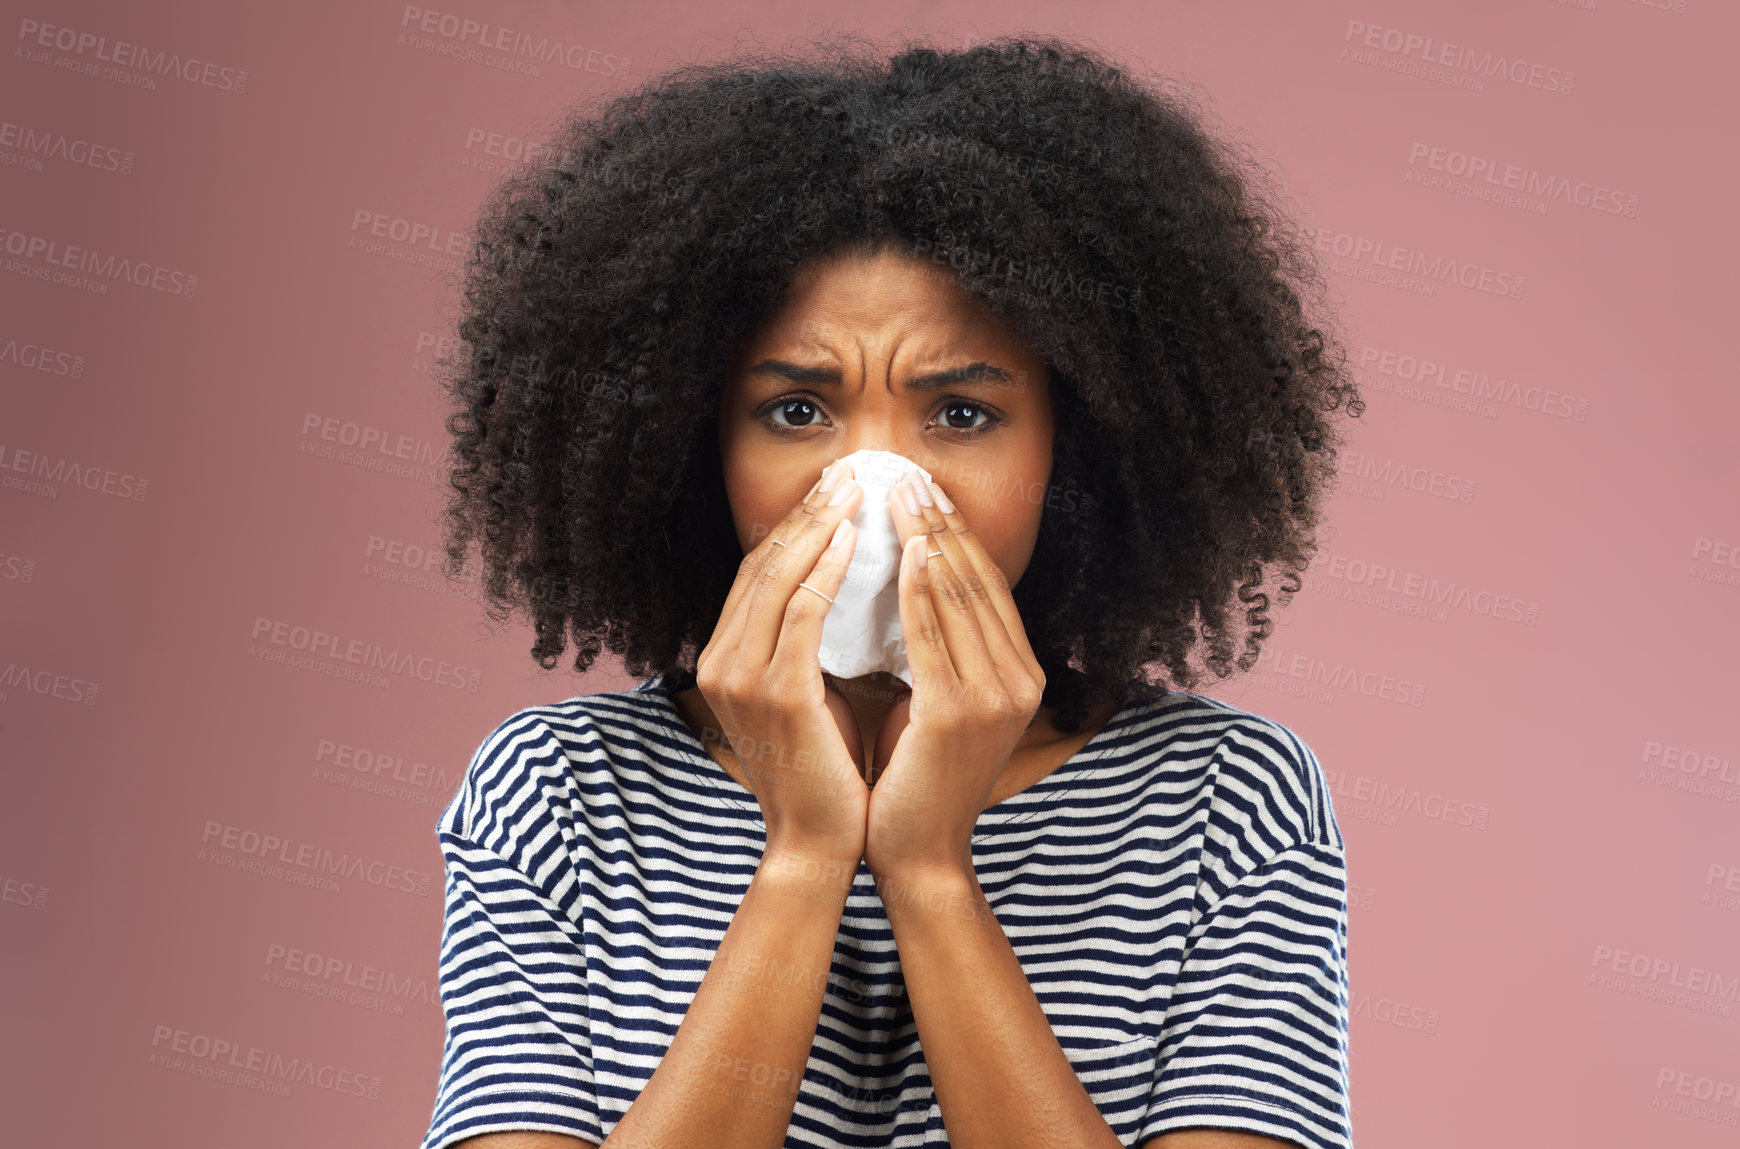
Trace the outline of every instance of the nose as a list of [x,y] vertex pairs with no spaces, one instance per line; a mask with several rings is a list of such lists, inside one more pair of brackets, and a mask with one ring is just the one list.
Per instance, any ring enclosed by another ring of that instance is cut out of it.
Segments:
[[[879,382],[869,385],[848,388],[845,394],[835,397],[833,409],[835,419],[845,424],[845,431],[836,442],[840,457],[860,451],[884,451],[898,455],[928,469],[927,458],[935,455],[924,435],[926,407],[915,403],[915,396],[892,393]],[[873,371],[871,378],[882,378]]]

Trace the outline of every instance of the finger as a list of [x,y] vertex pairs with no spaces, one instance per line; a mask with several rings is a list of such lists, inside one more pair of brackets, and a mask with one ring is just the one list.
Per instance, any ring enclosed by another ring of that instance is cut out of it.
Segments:
[[[976,607],[942,551],[929,552],[933,534],[921,532],[913,536],[914,561],[924,558],[923,578],[927,586],[927,597],[941,630],[951,664],[958,679],[975,690],[974,697],[962,701],[973,708],[982,708],[986,701],[976,693],[979,688],[1001,688],[1003,676],[989,648],[983,617],[988,616],[997,632],[1003,630],[1000,618],[989,608]],[[1004,639],[1005,659],[1016,659],[1017,655]]]
[[800,503],[755,546],[745,555],[721,612],[722,620],[733,615],[753,585],[752,577],[761,567],[769,555],[781,549],[775,542],[786,542],[785,535],[794,529],[793,519],[799,507],[816,501],[822,483],[827,477],[832,462],[824,468]]
[[797,665],[819,671],[819,652],[826,615],[845,580],[856,543],[856,529],[849,518],[841,518],[806,576],[800,580],[786,606],[771,661],[776,663],[794,658]]
[[741,643],[748,628],[748,607],[769,559],[790,548],[790,538],[798,533],[798,516],[805,506],[824,507],[838,486],[833,484],[829,492],[820,492],[821,484],[827,480],[832,461],[823,471],[804,498],[743,558],[708,644],[742,653]]
[[[927,552],[942,552],[930,561],[944,564],[932,580],[932,585],[947,596],[961,596],[969,603],[988,650],[999,660],[1012,660],[1026,668],[1038,666],[1025,637],[1025,630],[1001,572],[960,513],[933,482],[928,484],[916,473],[910,478],[920,485],[916,493],[903,492],[904,483],[896,485],[902,507],[914,528],[927,534]],[[948,613],[943,614],[946,629]],[[922,499],[928,494],[928,506]]]
[[908,538],[902,553],[898,577],[899,585],[898,605],[908,662],[914,681],[913,697],[935,697],[954,693],[961,688],[930,593],[928,566],[920,569],[916,560],[926,536],[921,532]]
[[1002,620],[1005,633],[1036,677],[1041,673],[1038,661],[1029,642],[1024,621],[1014,599],[1008,576],[989,554],[961,511],[947,496],[939,484],[932,482],[929,487],[938,511],[949,528],[944,538],[956,540],[973,559],[973,568],[987,588],[986,600],[994,606]]
[[[746,629],[747,614],[746,609],[759,575],[769,555],[785,548],[775,543],[784,542],[783,535],[794,532],[795,528],[788,523],[792,516],[789,512],[787,517],[771,529],[758,545],[750,549],[743,557],[717,621],[707,641],[708,648],[737,651]],[[800,504],[808,504],[815,500],[822,482],[826,479],[831,462],[822,472]]]
[[797,585],[809,575],[840,521],[853,517],[861,503],[863,492],[847,464],[842,464],[842,477],[830,492],[820,493],[794,508],[776,531],[785,546],[775,547],[768,541],[769,552],[751,579],[741,612],[743,629],[736,642],[741,656],[752,660],[752,665],[767,666],[777,648],[788,607],[795,594],[812,596]]

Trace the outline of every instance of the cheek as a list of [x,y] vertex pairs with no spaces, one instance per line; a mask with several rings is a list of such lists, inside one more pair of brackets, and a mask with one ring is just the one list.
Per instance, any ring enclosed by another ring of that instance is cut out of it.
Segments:
[[733,493],[732,500],[733,514],[739,538],[745,553],[757,546],[773,528],[782,516],[775,508],[763,490],[753,488]]
[[756,543],[768,527],[763,498],[756,485],[748,479],[752,472],[741,459],[728,457],[724,460],[723,477],[734,526],[743,550],[746,554]]
[[1033,493],[1013,489],[974,499],[971,505],[956,501],[989,556],[999,567],[1012,584],[1020,579],[1036,545],[1043,504],[1043,488]]
[[726,465],[725,480],[735,528],[744,554],[759,545],[772,529],[800,502],[814,479],[806,481],[801,474],[769,474],[767,470],[758,471],[748,467]]

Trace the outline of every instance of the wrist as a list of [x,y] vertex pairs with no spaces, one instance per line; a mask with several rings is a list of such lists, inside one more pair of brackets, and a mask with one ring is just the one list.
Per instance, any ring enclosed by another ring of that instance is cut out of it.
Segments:
[[756,877],[777,881],[799,881],[812,884],[820,882],[850,886],[856,874],[861,854],[841,845],[770,841],[762,856]]
[[964,852],[960,855],[942,855],[885,860],[870,865],[871,872],[879,884],[883,882],[946,889],[964,887],[976,887],[976,872],[969,855]]
[[891,923],[897,925],[912,921],[940,923],[945,918],[975,921],[981,924],[992,920],[991,910],[971,868],[954,863],[933,863],[889,868],[875,873],[875,884]]

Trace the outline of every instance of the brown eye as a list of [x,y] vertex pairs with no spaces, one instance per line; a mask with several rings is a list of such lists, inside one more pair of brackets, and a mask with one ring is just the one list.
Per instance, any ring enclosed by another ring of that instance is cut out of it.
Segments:
[[755,417],[758,422],[777,434],[790,435],[813,426],[823,425],[825,418],[819,405],[804,396],[784,396],[770,401],[757,411]]
[[799,399],[787,401],[775,409],[784,414],[790,421],[790,425],[799,426],[807,426],[819,413],[818,409],[807,401]]
[[[1003,422],[990,408],[975,402],[960,400],[949,401],[939,412],[938,419],[942,430],[955,440],[968,440],[987,434]],[[984,417],[982,422],[973,422],[976,414]]]
[[[943,418],[950,429],[959,430],[976,430],[979,425],[973,422],[974,414],[986,414],[982,409],[973,404],[961,403],[953,403],[943,409]],[[965,422],[958,424],[954,420],[959,413],[966,413],[962,417]]]

